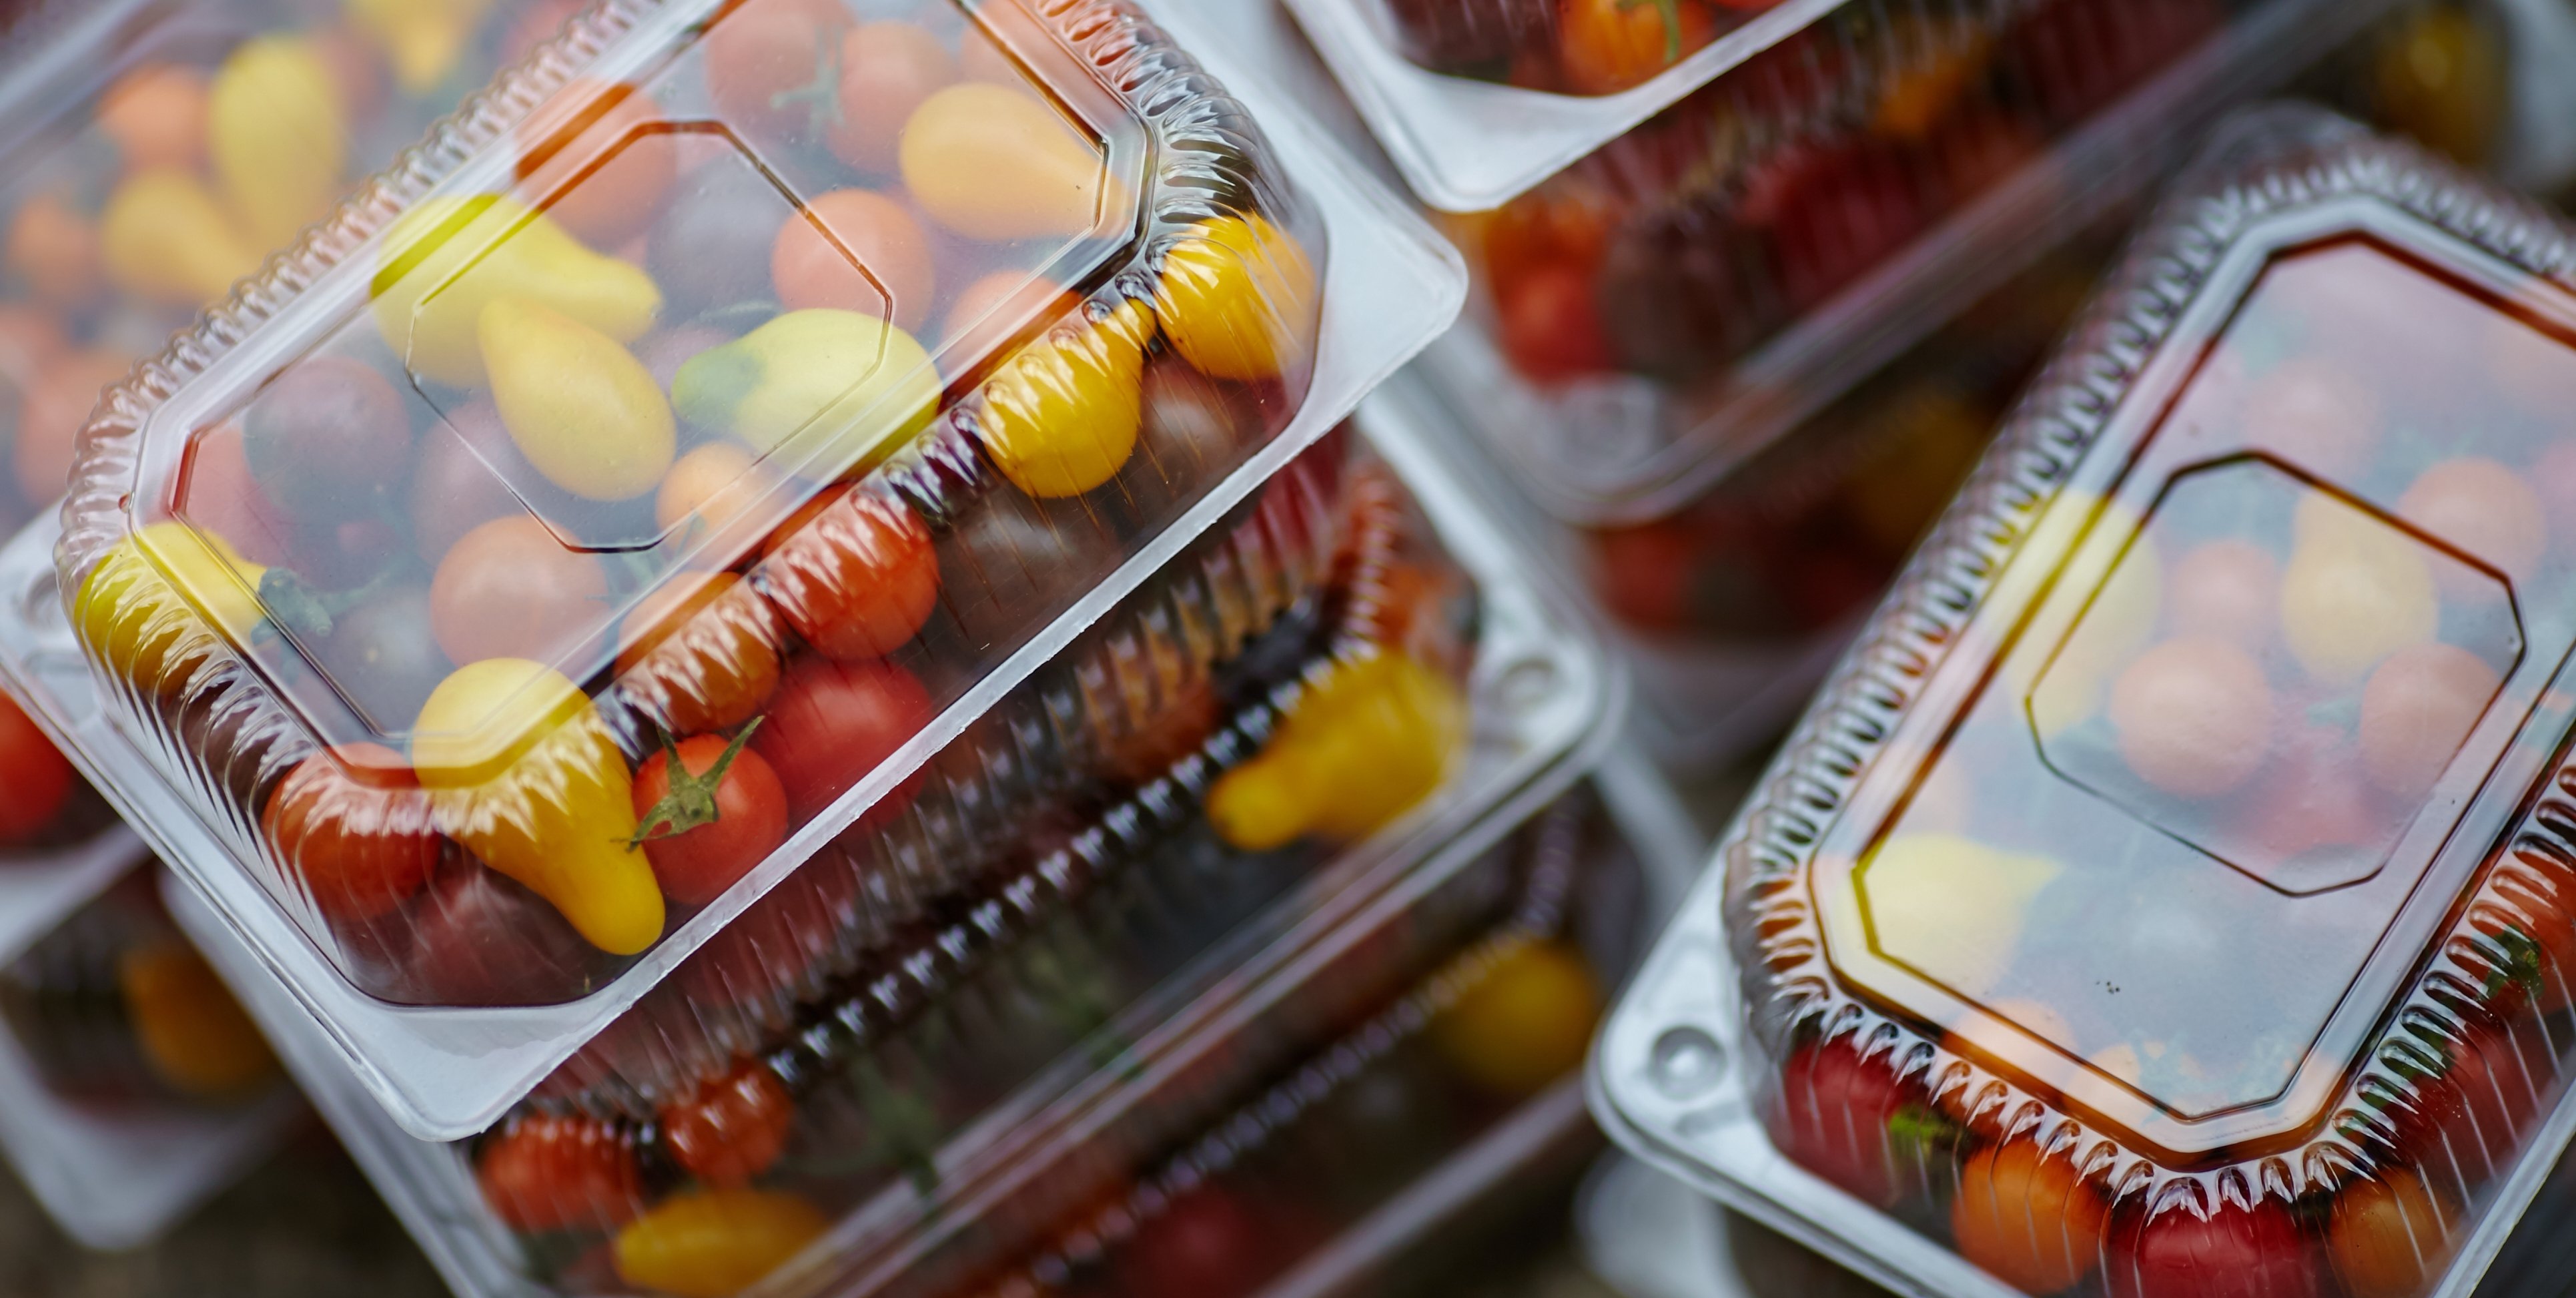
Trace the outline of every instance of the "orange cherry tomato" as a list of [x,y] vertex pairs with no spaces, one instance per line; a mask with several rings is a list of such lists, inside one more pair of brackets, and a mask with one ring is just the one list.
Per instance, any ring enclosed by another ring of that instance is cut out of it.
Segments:
[[2335,1200],[2328,1230],[2328,1249],[2335,1271],[2354,1298],[2415,1298],[2429,1290],[2448,1262],[2452,1233],[2463,1223],[2459,1213],[2443,1202],[2415,1169],[2398,1165],[2348,1183]]
[[522,513],[485,523],[464,534],[440,561],[431,584],[432,625],[435,638],[450,660],[463,666],[494,658],[520,658],[546,663],[562,662],[602,627],[608,594],[606,573],[594,556],[566,548],[542,523]]
[[2208,637],[2179,637],[2141,653],[2113,683],[2108,710],[2123,758],[2137,775],[2155,787],[2181,797],[2204,798],[2240,789],[2259,770],[2270,752],[2275,704],[2270,685],[2257,661],[2230,642]]
[[1951,1211],[1952,1232],[1961,1255],[2003,1281],[2031,1294],[2053,1293],[2073,1286],[2089,1272],[2097,1259],[2107,1225],[2107,1207],[2094,1189],[2083,1182],[2069,1159],[2046,1156],[2034,1141],[2015,1140],[1980,1151],[1966,1163]]
[[917,331],[933,305],[935,278],[929,245],[918,222],[902,204],[872,191],[851,189],[822,194],[782,224],[772,248],[773,282],[782,304],[790,311],[824,307],[886,317],[906,332]]
[[101,100],[96,116],[101,129],[118,144],[127,171],[156,169],[195,170],[205,162],[208,145],[208,88],[205,76],[193,68],[151,63],[128,72],[113,85]]
[[830,96],[838,89],[832,65],[841,35],[856,22],[838,0],[731,0],[710,23],[701,45],[707,89],[727,122],[737,129],[774,139],[818,140],[834,109]]
[[780,642],[785,638],[772,606],[731,572],[673,574],[629,612],[623,622],[616,661],[621,690],[670,734],[702,734],[738,725],[756,715],[778,687],[781,667]]
[[598,248],[616,248],[642,233],[656,220],[677,176],[679,134],[652,128],[665,117],[656,101],[630,85],[579,79],[559,91],[547,107],[520,127],[522,149],[515,168],[522,190],[533,204],[552,204],[544,209],[564,228]]
[[1565,0],[1560,11],[1560,66],[1570,89],[1582,94],[1609,94],[1641,85],[1715,38],[1714,18],[1702,0]]

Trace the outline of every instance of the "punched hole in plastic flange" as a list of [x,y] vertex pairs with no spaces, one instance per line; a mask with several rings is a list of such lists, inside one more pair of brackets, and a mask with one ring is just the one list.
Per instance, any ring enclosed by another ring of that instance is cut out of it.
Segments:
[[1696,1099],[1714,1089],[1723,1078],[1727,1060],[1725,1047],[1706,1031],[1698,1027],[1685,1026],[1668,1029],[1655,1039],[1648,1066],[1649,1077],[1660,1092],[1671,1100]]

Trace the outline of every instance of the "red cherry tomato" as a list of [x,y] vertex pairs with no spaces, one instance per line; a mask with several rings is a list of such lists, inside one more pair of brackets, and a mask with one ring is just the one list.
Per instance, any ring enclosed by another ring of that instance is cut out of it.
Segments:
[[524,513],[487,522],[466,533],[441,559],[430,586],[433,635],[451,661],[463,665],[491,658],[515,657],[550,663],[573,661],[586,642],[604,630],[604,607],[609,594],[606,571],[594,556],[565,547],[539,520]]
[[1591,281],[1577,268],[1557,263],[1531,267],[1497,290],[1500,297],[1500,340],[1507,358],[1522,374],[1540,383],[1560,382],[1616,369]]
[[570,999],[596,987],[595,949],[547,902],[496,872],[475,864],[443,874],[413,908],[378,928],[402,927],[410,941],[396,998],[406,1003],[474,1007],[539,1004]]
[[[763,757],[715,735],[689,738],[650,756],[637,771],[633,792],[643,849],[665,896],[681,906],[701,906],[715,900],[783,843],[787,830],[785,793]],[[674,751],[685,775],[675,796],[672,768]]]
[[821,653],[837,659],[865,659],[886,656],[918,635],[937,603],[940,585],[939,564],[928,529],[905,504],[865,491],[850,491],[785,538],[761,564],[754,579],[788,622]]
[[1864,1056],[1849,1035],[1800,1047],[1782,1067],[1768,1121],[1774,1141],[1786,1156],[1864,1200],[1884,1206],[1894,1204],[1905,1183],[1900,1155],[1891,1142],[1890,1124],[1900,1111],[1925,1100],[1919,1085],[1899,1078],[1885,1053]]
[[[928,694],[919,681],[902,667],[882,662],[846,663],[808,657],[788,669],[774,705],[752,740],[752,749],[766,759],[784,787],[792,816],[801,823],[817,815],[926,726],[935,714]],[[914,780],[882,796],[860,823],[873,825],[892,818],[909,805]]]
[[376,744],[352,744],[310,757],[298,764],[270,798],[262,819],[264,833],[279,857],[326,917],[360,922],[386,914],[419,894],[436,869],[442,841],[433,824],[430,802],[401,755]]
[[71,765],[36,724],[7,695],[0,695],[0,787],[6,787],[6,797],[0,797],[0,844],[22,844],[40,837],[51,827],[71,797],[78,779]]
[[2317,1298],[2321,1291],[2311,1246],[2285,1207],[2271,1202],[2254,1208],[2223,1201],[2210,1210],[2193,1200],[2169,1199],[2157,1211],[2129,1213],[2114,1228],[2104,1275],[2111,1298]]
[[1122,1290],[1136,1298],[1229,1298],[1250,1293],[1271,1270],[1272,1234],[1261,1215],[1214,1183],[1204,1183],[1170,1200],[1159,1214],[1144,1223],[1138,1233],[1117,1252],[1114,1265]]
[[476,1177],[486,1203],[501,1221],[515,1230],[531,1233],[578,1229],[611,1230],[636,1217],[643,1209],[641,1178],[633,1153],[620,1131],[605,1122],[581,1117],[534,1114],[516,1120],[480,1151]]
[[2396,1131],[2399,1156],[2422,1167],[2455,1167],[2473,1182],[2509,1169],[2542,1105],[2542,1088],[2554,1072],[2546,1051],[2535,1044],[2517,1043],[2517,1034],[2496,1024],[2471,1027],[2465,1041],[2448,1045],[2448,1058],[2435,1071],[2415,1073],[2397,1095],[2384,1097],[2382,1115]]
[[793,1099],[768,1067],[746,1060],[724,1077],[702,1084],[688,1099],[665,1107],[660,1114],[667,1144],[677,1162],[691,1174],[714,1185],[741,1185],[771,1168],[783,1152],[796,1114]]

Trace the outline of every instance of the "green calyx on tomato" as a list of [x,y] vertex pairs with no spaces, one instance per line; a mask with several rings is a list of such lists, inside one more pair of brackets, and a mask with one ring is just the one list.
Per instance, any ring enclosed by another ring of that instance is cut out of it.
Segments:
[[1665,43],[1664,59],[1667,64],[1678,62],[1682,56],[1682,16],[1680,10],[1680,0],[1615,0],[1617,8],[1624,13],[1645,4],[1653,4],[1662,21]]
[[828,129],[846,125],[841,86],[843,77],[839,59],[840,40],[824,41],[817,50],[814,77],[808,83],[778,91],[770,97],[769,107],[780,112],[801,108],[808,114],[808,132],[819,139]]
[[636,832],[626,845],[637,848],[648,842],[674,837],[716,822],[722,817],[717,795],[727,774],[765,718],[754,718],[743,727],[704,774],[691,774],[682,758],[677,742],[665,732],[662,743],[668,763],[669,791],[639,818]]

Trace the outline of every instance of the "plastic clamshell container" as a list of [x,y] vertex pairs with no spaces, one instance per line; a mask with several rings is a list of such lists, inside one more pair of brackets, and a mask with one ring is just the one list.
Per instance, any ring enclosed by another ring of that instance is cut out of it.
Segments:
[[562,0],[435,0],[422,4],[301,5],[270,0],[52,0],[15,7],[0,53],[0,425],[10,429],[8,454],[0,457],[0,528],[13,531],[38,512],[56,509],[71,466],[73,441],[102,388],[116,382],[301,231],[498,71],[544,39],[577,7]]
[[[448,1139],[478,1130],[821,844],[859,820],[894,814],[918,766],[1318,436],[1452,317],[1464,289],[1455,255],[1282,107],[1233,95],[1123,5],[921,5],[897,43],[958,76],[903,118],[916,158],[889,164],[803,99],[818,47],[857,60],[858,20],[834,4],[611,3],[454,118],[278,267],[109,399],[90,431],[59,557],[130,743],[100,759],[179,791],[224,851],[174,857],[245,930],[410,1129]],[[393,1003],[373,954],[407,927],[368,887],[317,888],[266,841],[261,804],[292,767],[328,746],[342,786],[389,786],[388,827],[438,828],[544,897],[612,963],[576,996],[550,986],[500,1008]],[[626,787],[665,734],[727,734],[759,715],[789,799],[785,842],[712,900],[675,898],[632,849]],[[323,515],[354,509],[301,571],[277,493]],[[573,237],[588,222],[632,223],[668,167],[662,218],[613,255]],[[1040,546],[965,553],[960,531],[1015,514]],[[347,415],[371,436],[324,439],[350,456],[277,454]],[[353,596],[327,560],[367,552],[370,535],[390,550]],[[411,543],[498,510],[429,565]],[[905,173],[908,208],[863,186],[885,164]],[[320,641],[352,621],[380,639],[344,656]],[[813,383],[852,357],[869,358],[851,383]],[[824,739],[777,724],[783,697]],[[826,685],[858,710],[804,707]],[[387,498],[419,490],[418,529]],[[264,535],[285,549],[273,567],[253,554]],[[999,201],[984,184],[1036,186]]]
[[1942,6],[1936,15],[1890,17],[1779,46],[1757,84],[1719,82],[1461,229],[1480,277],[1472,327],[1452,331],[1426,358],[1426,367],[1483,428],[1541,506],[1575,524],[1633,523],[1671,512],[1822,410],[2071,232],[2150,189],[2223,112],[2278,84],[2389,6],[2379,0],[2050,0],[2027,4]]
[[209,993],[220,999],[223,989],[161,911],[152,878],[159,869],[129,839],[121,880],[33,944],[0,960],[0,1162],[15,1171],[47,1214],[70,1236],[87,1247],[119,1250],[149,1242],[272,1150],[305,1108],[270,1059],[238,1055],[235,1033],[218,1030],[220,1058],[200,1052],[178,1066],[201,1069],[191,1084],[223,1090],[176,1091],[147,1063],[134,1026],[138,995],[156,996],[169,1049],[189,1050]]
[[2115,1295],[2468,1293],[2566,1143],[2576,852],[2563,841],[2572,628],[2564,621],[2563,384],[2576,380],[2570,230],[2536,206],[2317,111],[2284,107],[2232,123],[2130,253],[1774,767],[1606,1034],[1594,1071],[1600,1110],[1624,1141],[1903,1292],[1967,1295],[2083,1286]]
[[[1077,1046],[1044,1048],[1060,1057],[1017,1064],[1004,1085],[989,1076],[918,1081],[916,1098],[962,1096],[979,1111],[934,1147],[915,1151],[902,1175],[825,1214],[834,1224],[798,1265],[768,1282],[767,1293],[842,1292],[861,1271],[902,1269],[897,1257],[949,1216],[968,1189],[992,1177],[1014,1177],[1066,1130],[1148,1073],[1175,1043],[1231,1034],[1245,996],[1366,916],[1452,914],[1495,896],[1493,873],[1470,868],[1516,825],[1564,792],[1599,757],[1617,714],[1620,679],[1550,600],[1528,582],[1527,563],[1497,521],[1406,428],[1404,416],[1372,402],[1361,414],[1368,445],[1393,471],[1477,591],[1478,652],[1468,693],[1474,733],[1460,766],[1429,800],[1373,837],[1327,853],[1293,888],[1212,944],[1196,934],[1197,952],[1178,973],[1112,1015]],[[281,986],[210,908],[173,901],[185,925],[230,953],[220,959],[302,1083],[459,1293],[492,1295],[558,1291],[538,1275],[539,1257],[486,1206],[469,1144],[425,1143],[398,1128]],[[823,1124],[798,1136],[808,1171],[786,1168],[759,1183],[831,1201],[829,1149],[810,1149],[813,1136],[856,1141],[839,1162],[864,1160],[865,1129]],[[998,993],[960,999],[953,1025],[966,1029],[1025,990],[1005,980]],[[1151,944],[1126,952],[1122,930],[1083,934],[1113,967],[1152,962]],[[1148,891],[1141,905],[1148,913],[1191,906],[1188,890]],[[1396,958],[1407,930],[1400,924],[1361,952],[1371,961]],[[908,1056],[900,1041],[875,1044],[892,1068]],[[1244,868],[1238,861],[1193,886],[1202,892]],[[1426,913],[1421,898],[1447,899]],[[1011,1031],[1007,1013],[989,1023]]]

